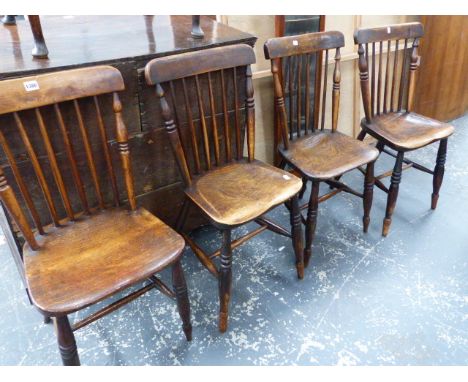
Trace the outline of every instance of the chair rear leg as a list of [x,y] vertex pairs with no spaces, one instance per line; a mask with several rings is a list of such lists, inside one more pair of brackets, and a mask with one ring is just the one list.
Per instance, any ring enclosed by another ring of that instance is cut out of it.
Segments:
[[303,183],[302,187],[299,193],[299,199],[302,199],[307,188],[307,180],[308,182],[307,178],[303,177],[302,179],[302,183]]
[[291,209],[290,213],[291,227],[293,246],[295,254],[296,260],[296,264],[297,274],[299,279],[303,279],[304,275],[304,244],[303,240],[302,227],[301,214],[297,195],[291,199]]
[[436,165],[434,169],[433,182],[433,189],[431,205],[431,209],[436,209],[439,196],[439,192],[442,184],[445,168],[446,157],[447,147],[447,143],[448,139],[441,139],[439,146],[438,152],[437,154]]
[[402,169],[402,165],[404,156],[404,152],[398,152],[395,164],[391,178],[391,183],[389,189],[387,200],[386,213],[385,218],[383,224],[382,234],[385,238],[388,234],[391,223],[392,217],[395,207],[397,199],[399,188],[399,184],[401,180]]
[[192,341],[192,328],[190,314],[190,304],[187,289],[186,283],[182,267],[180,261],[178,261],[172,265],[172,280],[177,303],[178,310],[183,324],[183,330],[186,337],[187,341]]
[[60,317],[56,317],[55,322],[59,349],[62,360],[63,366],[79,366],[80,364],[75,338],[72,330],[67,316],[62,316]]
[[366,135],[366,131],[362,129],[361,130],[357,137],[358,140],[363,141]]
[[307,267],[309,263],[312,253],[312,244],[315,233],[316,227],[318,206],[319,190],[320,181],[316,180],[312,180],[312,187],[310,195],[306,225],[306,235],[305,233],[306,241],[304,253],[304,257],[305,267]]
[[190,208],[190,204],[186,196],[184,199],[182,207],[178,214],[174,228],[179,233],[183,231],[184,225]]
[[219,324],[219,330],[223,333],[227,330],[228,318],[228,311],[231,292],[232,276],[232,271],[231,267],[232,263],[231,234],[231,229],[224,229],[222,232],[223,237],[220,258],[219,281],[219,295],[220,301]]
[[370,221],[370,212],[372,204],[373,196],[373,188],[375,179],[374,178],[374,165],[375,161],[367,164],[366,174],[364,182],[363,203],[364,212],[363,221],[363,230],[366,234],[368,232],[368,228]]
[[44,316],[43,321],[44,324],[48,324],[52,322],[51,317],[47,316]]
[[278,169],[279,168],[284,170],[286,166],[286,161],[282,158],[281,157],[278,165]]

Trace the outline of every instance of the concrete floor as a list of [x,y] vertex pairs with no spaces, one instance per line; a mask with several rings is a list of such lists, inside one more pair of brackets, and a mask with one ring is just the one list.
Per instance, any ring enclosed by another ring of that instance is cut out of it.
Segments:
[[[431,176],[411,169],[404,173],[390,235],[384,239],[380,234],[387,195],[375,189],[369,234],[363,234],[361,227],[362,201],[348,194],[340,195],[320,205],[313,258],[303,281],[297,280],[290,241],[265,232],[235,251],[233,265],[233,289],[229,331],[222,336],[217,330],[217,283],[187,249],[183,260],[192,305],[193,341],[189,344],[184,339],[174,303],[156,291],[152,291],[121,309],[75,333],[82,364],[89,365],[434,365],[466,365],[468,361],[468,165],[468,115],[455,121],[456,134],[450,139],[445,177],[437,211],[430,211]],[[41,317],[28,302],[4,239],[0,236],[0,365],[60,365],[53,327],[42,323]],[[437,149],[434,145],[409,156],[433,168]],[[193,234],[207,247],[214,248],[220,237],[210,229],[203,229]],[[362,174],[353,171],[343,179],[355,187],[362,187]],[[289,220],[285,208],[281,206],[270,215],[287,226]],[[378,160],[377,171],[390,168],[394,161],[385,154]]]

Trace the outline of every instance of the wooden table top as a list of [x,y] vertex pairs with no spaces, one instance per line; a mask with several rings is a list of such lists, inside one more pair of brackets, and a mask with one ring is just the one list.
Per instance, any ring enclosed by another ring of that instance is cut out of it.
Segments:
[[41,16],[42,27],[49,53],[49,59],[36,59],[32,57],[33,39],[28,20],[19,19],[16,26],[7,26],[0,23],[0,78],[4,78],[89,64],[118,62],[123,59],[161,56],[188,51],[229,44],[233,42],[254,42],[256,37],[205,17],[201,17],[201,26],[205,33],[204,39],[192,39],[191,34],[191,16]]

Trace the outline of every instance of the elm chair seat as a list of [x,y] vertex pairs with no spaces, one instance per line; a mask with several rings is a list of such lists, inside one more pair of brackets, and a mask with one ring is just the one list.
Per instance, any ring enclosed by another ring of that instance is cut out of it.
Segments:
[[112,209],[101,211],[85,219],[78,219],[74,222],[70,222],[59,228],[53,227],[44,235],[37,235],[37,241],[41,249],[34,252],[26,242],[24,248],[24,259],[26,276],[30,296],[37,308],[46,314],[53,316],[57,314],[68,314],[87,307],[155,274],[168,266],[179,258],[186,244],[182,237],[156,217],[144,209],[141,208],[133,212],[122,209]]
[[449,124],[411,112],[393,112],[374,116],[370,123],[363,121],[362,126],[368,133],[376,138],[385,142],[385,144],[397,150],[406,151],[413,150],[425,146],[434,142],[448,137],[453,134],[454,128]]
[[281,147],[280,152],[285,159],[306,177],[318,179],[328,179],[339,176],[358,167],[374,161],[378,157],[379,153],[377,149],[353,138],[338,132],[331,132],[331,130],[326,130],[322,131],[317,131],[290,142],[288,151]]
[[272,208],[288,200],[300,191],[302,184],[301,180],[287,172],[256,160],[246,162],[234,162],[218,168],[199,177],[194,178],[193,185],[186,190],[186,195],[214,221],[219,224],[233,226],[243,224],[252,220],[265,213]]

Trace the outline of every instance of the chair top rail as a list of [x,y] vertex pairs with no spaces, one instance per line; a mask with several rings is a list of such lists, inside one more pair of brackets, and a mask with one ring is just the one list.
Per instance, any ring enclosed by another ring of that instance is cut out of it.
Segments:
[[244,66],[256,63],[254,51],[249,45],[243,44],[232,45],[174,55],[153,59],[145,66],[145,76],[147,84],[152,85],[183,78],[233,67]]
[[344,35],[338,31],[327,31],[325,32],[308,33],[300,35],[272,38],[267,40],[264,45],[264,50],[266,59],[272,59],[315,52],[329,49],[340,48],[344,46]]
[[10,113],[44,106],[80,98],[99,95],[116,91],[121,91],[125,88],[122,76],[118,69],[110,66],[95,66],[85,68],[75,69],[0,81],[0,114]]
[[389,40],[410,39],[423,37],[424,29],[422,24],[418,22],[413,22],[411,23],[403,23],[371,28],[360,28],[355,31],[354,36],[355,44],[364,44]]

